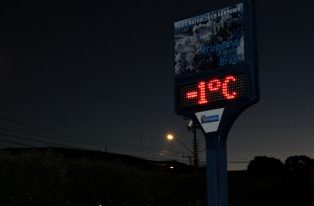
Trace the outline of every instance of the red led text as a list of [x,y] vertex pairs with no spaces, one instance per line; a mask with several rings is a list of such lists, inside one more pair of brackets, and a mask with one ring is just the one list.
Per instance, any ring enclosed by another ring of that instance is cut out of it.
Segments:
[[223,99],[228,100],[232,100],[238,97],[238,93],[232,89],[232,85],[234,85],[238,80],[236,76],[232,75],[227,75],[229,76],[226,76],[222,79],[214,79],[207,81],[200,81],[197,85],[197,89],[188,91],[185,94],[185,98],[188,100],[192,100],[197,101],[197,104],[202,105],[209,103],[211,94],[212,95],[218,95],[223,97]]

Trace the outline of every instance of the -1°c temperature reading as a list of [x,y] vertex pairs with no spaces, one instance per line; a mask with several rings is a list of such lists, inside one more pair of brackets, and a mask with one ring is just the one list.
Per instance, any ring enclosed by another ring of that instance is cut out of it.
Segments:
[[220,78],[215,78],[207,80],[200,80],[197,84],[186,86],[181,89],[181,106],[202,105],[210,104],[210,103],[222,100],[225,101],[231,101],[236,99],[242,95],[244,91],[244,79],[242,75],[227,75]]

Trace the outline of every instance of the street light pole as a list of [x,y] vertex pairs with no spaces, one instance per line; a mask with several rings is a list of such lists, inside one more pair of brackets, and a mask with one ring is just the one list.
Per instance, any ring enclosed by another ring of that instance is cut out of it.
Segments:
[[191,153],[193,154],[193,151],[183,142],[178,138],[175,138],[175,140],[179,143],[187,150]]
[[193,151],[194,149],[193,154],[193,162],[195,167],[198,167],[199,165],[198,149],[198,146],[196,134],[196,127],[194,123],[192,128],[193,136]]
[[193,135],[193,153],[192,151],[193,157],[193,163],[195,167],[198,167],[199,165],[198,147],[197,136],[197,125],[192,121],[194,120],[190,120],[187,126],[188,130],[192,131]]
[[193,135],[193,149],[191,149],[183,142],[179,138],[175,138],[174,135],[170,134],[167,134],[167,139],[170,143],[172,146],[172,143],[174,140],[178,142],[180,144],[187,150],[189,151],[192,156],[193,160],[193,165],[196,167],[200,166],[199,165],[198,147],[197,137],[196,132],[197,134],[197,128],[195,124],[194,124],[192,120],[191,120],[188,125],[187,128],[192,131]]

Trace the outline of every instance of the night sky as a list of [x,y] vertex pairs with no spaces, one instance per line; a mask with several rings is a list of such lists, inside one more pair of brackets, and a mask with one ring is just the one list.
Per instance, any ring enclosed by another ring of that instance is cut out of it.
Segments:
[[[73,1],[59,0],[51,2],[35,1],[7,1],[2,2],[0,9],[0,124],[0,147],[41,146],[62,146],[98,150],[132,155],[152,159],[175,159],[187,162],[182,156],[187,151],[179,144],[175,143],[171,146],[165,140],[165,135],[169,132],[173,133],[188,145],[192,142],[192,135],[186,128],[187,121],[174,113],[173,74],[173,22],[205,13],[213,9],[222,7],[227,1],[217,0],[199,1],[111,1]],[[313,1],[302,0],[283,0],[271,1],[259,0],[257,4],[257,28],[260,75],[261,100],[242,114],[231,130],[228,141],[228,149],[229,169],[243,169],[247,165],[232,162],[248,162],[257,155],[265,155],[282,159],[292,155],[305,155],[314,158],[314,95],[313,91],[314,61],[312,49],[314,45]],[[204,149],[204,137],[199,133],[199,148]],[[203,151],[201,161],[205,160]]]

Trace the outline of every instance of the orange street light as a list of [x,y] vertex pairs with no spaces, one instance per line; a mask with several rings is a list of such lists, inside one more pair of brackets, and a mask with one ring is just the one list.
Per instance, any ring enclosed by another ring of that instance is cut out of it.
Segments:
[[174,140],[174,136],[171,134],[167,134],[167,136],[166,136],[168,141],[173,141]]

